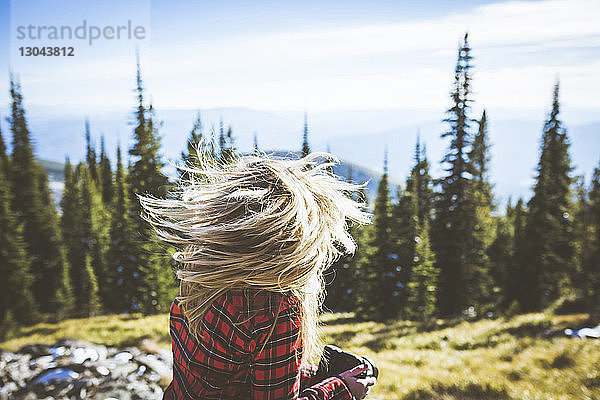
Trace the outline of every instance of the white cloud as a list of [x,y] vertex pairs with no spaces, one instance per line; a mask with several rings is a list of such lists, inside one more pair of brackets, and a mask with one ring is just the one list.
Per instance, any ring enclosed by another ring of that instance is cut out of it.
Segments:
[[[488,107],[530,107],[542,109],[548,105],[552,82],[559,74],[563,83],[563,102],[571,107],[600,107],[600,51],[600,2],[588,0],[552,1],[506,2],[481,6],[466,13],[415,21],[296,32],[292,31],[221,38],[153,37],[151,53],[142,54],[145,81],[158,107],[194,107],[243,106],[262,109],[279,110],[308,108],[312,111],[415,107],[438,110],[447,107],[457,43],[467,29],[470,33],[476,65],[474,86],[477,100]],[[104,51],[102,60],[72,60],[67,69],[56,66],[38,74],[33,70],[27,72],[27,94],[33,103],[68,104],[75,99],[91,104],[131,104],[133,57],[110,58]],[[88,96],[91,87],[94,95]]]

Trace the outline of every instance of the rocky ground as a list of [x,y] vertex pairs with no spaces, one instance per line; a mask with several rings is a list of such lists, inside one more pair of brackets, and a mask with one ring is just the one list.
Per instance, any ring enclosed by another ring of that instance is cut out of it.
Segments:
[[88,343],[84,341],[65,339],[52,346],[42,345],[28,345],[15,352],[0,351],[0,400],[11,399],[115,399],[124,400],[147,399],[161,399],[163,392],[162,387],[169,382],[172,369],[172,360],[171,353],[157,349],[148,349],[144,351],[134,347],[119,349]]

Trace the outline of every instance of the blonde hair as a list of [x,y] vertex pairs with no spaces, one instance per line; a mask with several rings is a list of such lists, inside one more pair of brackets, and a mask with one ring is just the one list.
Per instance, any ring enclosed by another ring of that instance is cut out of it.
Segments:
[[347,231],[348,222],[369,223],[372,217],[365,211],[364,203],[354,200],[352,194],[361,187],[339,179],[327,169],[339,160],[329,153],[313,153],[297,160],[274,159],[262,154],[236,155],[227,163],[215,162],[204,156],[206,149],[201,144],[197,149],[197,163],[176,167],[184,172],[188,178],[179,180],[176,190],[166,199],[138,195],[143,209],[142,217],[152,224],[159,238],[169,243],[184,247],[172,257],[183,265],[176,273],[180,281],[179,301],[193,333],[197,334],[202,317],[214,300],[229,290],[250,288],[291,295],[299,301],[301,325],[300,330],[303,343],[302,362],[305,363],[319,356],[318,316],[324,295],[323,273],[340,255],[354,253],[356,244]]

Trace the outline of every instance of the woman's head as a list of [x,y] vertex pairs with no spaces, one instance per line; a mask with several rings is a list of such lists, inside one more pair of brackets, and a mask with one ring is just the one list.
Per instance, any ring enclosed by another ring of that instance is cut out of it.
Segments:
[[[213,300],[231,288],[254,288],[293,295],[300,301],[302,310],[304,347],[306,357],[313,356],[316,351],[315,339],[318,313],[323,291],[323,272],[341,253],[354,253],[355,243],[346,230],[348,222],[368,223],[371,217],[364,210],[363,204],[354,200],[352,195],[359,187],[340,180],[326,170],[334,156],[324,153],[313,153],[299,160],[280,160],[257,154],[236,157],[228,163],[215,163],[198,156],[199,163],[178,167],[186,172],[187,179],[179,181],[178,189],[167,199],[139,196],[144,212],[143,217],[153,225],[160,238],[181,248],[173,257],[183,265],[176,275],[181,281],[180,302],[193,330]],[[198,155],[205,154],[203,148],[198,148]]]

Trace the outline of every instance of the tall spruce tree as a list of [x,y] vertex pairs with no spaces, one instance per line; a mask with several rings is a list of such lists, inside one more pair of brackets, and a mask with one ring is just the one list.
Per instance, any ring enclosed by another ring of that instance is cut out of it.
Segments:
[[[397,291],[402,317],[414,317],[414,307],[422,308],[426,300],[435,299],[435,293],[418,293],[414,291],[425,290],[436,283],[437,273],[430,275],[435,266],[429,265],[433,258],[433,254],[430,248],[429,237],[429,227],[431,216],[431,204],[433,195],[429,173],[429,168],[426,155],[421,146],[419,134],[415,146],[414,165],[406,181],[405,191],[398,189],[398,203],[392,207],[393,230],[392,235],[396,248],[397,260],[397,277],[399,282]],[[416,267],[419,267],[418,276],[414,276]],[[420,243],[424,239],[428,243]]]
[[471,50],[466,33],[464,40],[459,46],[453,88],[451,93],[452,105],[447,111],[448,117],[443,120],[450,125],[450,129],[440,136],[450,139],[449,148],[442,161],[448,174],[435,182],[440,186],[435,203],[435,223],[432,228],[432,238],[440,275],[439,309],[443,315],[455,315],[461,313],[468,305],[469,299],[467,283],[468,260],[473,240],[473,215],[469,198],[470,177],[468,177],[469,167],[468,151],[472,142],[470,109],[471,97]]
[[467,168],[471,175],[471,181],[468,187],[468,200],[471,204],[472,220],[471,232],[469,236],[470,241],[465,271],[467,302],[473,306],[495,303],[492,297],[493,281],[490,274],[491,266],[489,258],[488,249],[494,240],[496,232],[495,221],[491,214],[495,208],[491,185],[489,178],[490,148],[487,125],[487,114],[484,110],[478,124],[478,130],[473,139],[471,149],[469,153],[469,163]]
[[[102,203],[101,195],[93,181],[88,167],[83,163],[79,163],[77,170],[80,197],[79,202],[81,213],[81,234],[82,252],[84,256],[83,263],[79,266],[81,279],[80,286],[75,292],[79,294],[79,301],[84,302],[88,301],[89,293],[85,290],[91,290],[91,283],[85,280],[93,279],[95,285],[99,287],[99,292],[105,302],[109,300],[111,294],[108,268],[105,257],[108,250],[110,218]],[[90,278],[85,259],[88,255],[94,277]]]
[[384,171],[378,186],[377,196],[374,206],[374,224],[365,251],[365,257],[359,268],[361,281],[357,302],[357,314],[359,318],[366,319],[384,320],[398,315],[400,311],[397,299],[399,295],[397,273],[397,256],[394,252],[393,242],[391,238],[392,222],[388,178],[387,155],[386,149],[384,164]]
[[496,230],[494,240],[488,248],[487,252],[490,262],[490,269],[489,274],[494,286],[493,291],[499,294],[499,298],[495,299],[494,303],[505,309],[514,301],[514,293],[511,292],[511,287],[514,283],[516,276],[511,273],[512,265],[514,258],[514,213],[510,199],[508,200],[505,215],[497,217],[495,223]]
[[139,272],[135,255],[136,248],[133,242],[133,227],[129,213],[130,207],[130,194],[125,169],[123,165],[120,146],[117,146],[117,165],[115,173],[114,200],[111,210],[110,245],[107,255],[109,286],[111,292],[105,305],[110,310],[114,312],[129,312],[134,311],[134,305],[136,301],[137,290],[136,285]]
[[[355,279],[355,262],[356,258],[352,256],[342,256],[335,262],[325,274],[325,279],[327,286],[327,294],[324,305],[328,309],[334,311],[354,311],[356,282]],[[358,244],[358,236],[360,227],[355,225],[350,225],[348,231]],[[348,170],[347,182],[352,183],[352,169],[351,166]]]
[[557,298],[565,288],[570,286],[569,278],[572,274],[574,250],[573,241],[573,228],[571,196],[570,188],[573,180],[570,174],[572,170],[568,151],[569,143],[566,130],[559,118],[559,82],[554,86],[552,106],[548,119],[544,125],[536,180],[533,190],[533,195],[528,204],[529,210],[526,229],[528,248],[528,256],[524,268],[531,269],[527,275],[528,279],[529,294],[522,305],[525,311],[536,310]]
[[430,173],[430,168],[427,153],[426,146],[424,143],[421,145],[420,135],[418,135],[415,147],[414,160],[415,164],[410,176],[414,178],[418,205],[418,218],[421,224],[431,225],[431,221],[434,195],[432,187],[433,182]]
[[[192,166],[197,166],[199,161],[197,152],[199,144],[203,141],[203,128],[200,111],[198,112],[191,131],[186,142],[186,151],[181,151],[181,157],[182,161],[185,166],[191,165]],[[181,180],[189,180],[190,176],[189,172],[182,170],[178,170]]]
[[[0,224],[1,228],[0,233],[0,274],[1,278],[0,283],[0,340],[3,340],[7,332],[14,329],[10,325],[16,323],[20,325],[30,324],[39,320],[39,314],[31,289],[33,278],[30,271],[31,259],[26,252],[25,245],[21,231],[11,207],[11,201],[10,186],[5,177],[6,171],[4,165],[0,170]],[[3,138],[0,132],[0,160],[8,159],[5,150]]]
[[308,119],[306,111],[304,114],[303,136],[303,138],[301,150],[301,157],[304,157],[311,153],[308,137],[309,132],[308,123]]
[[536,279],[535,275],[536,271],[527,264],[528,248],[526,228],[526,224],[528,219],[528,213],[523,200],[519,198],[513,210],[513,237],[512,255],[510,265],[507,271],[508,279],[506,283],[506,305],[509,306],[516,312],[526,309],[525,305],[528,303],[528,299],[531,294],[531,287],[528,285]]
[[89,172],[92,179],[95,184],[98,184],[99,179],[96,150],[92,142],[89,119],[85,119],[85,129],[86,151],[86,161]]
[[222,163],[230,163],[234,159],[236,152],[235,144],[235,140],[233,135],[231,126],[229,126],[226,133],[223,137],[224,139],[220,147],[220,156],[219,158]]
[[23,98],[20,85],[10,77],[11,115],[9,119],[13,140],[13,149],[9,179],[11,184],[13,209],[17,219],[23,223],[23,235],[27,253],[32,257],[31,272],[33,276],[32,291],[41,312],[50,314],[62,319],[70,305],[70,286],[68,280],[68,270],[58,228],[56,210],[51,200],[46,171],[35,161],[23,105]]
[[64,187],[60,204],[62,213],[60,221],[62,237],[65,249],[66,256],[69,266],[69,277],[71,284],[73,297],[77,305],[81,298],[80,291],[82,279],[82,273],[85,263],[86,250],[84,245],[83,232],[83,216],[80,199],[80,190],[78,180],[69,159],[66,157],[64,168]]
[[102,197],[102,201],[105,206],[108,207],[112,204],[113,192],[113,175],[111,167],[111,163],[106,153],[104,135],[101,135],[101,149],[99,166],[100,180],[100,186]]
[[91,317],[100,313],[101,307],[100,299],[98,294],[99,290],[95,272],[94,272],[92,264],[92,257],[88,253],[85,258],[82,280],[82,300],[80,304],[80,311],[82,316],[87,317]]
[[591,185],[589,192],[589,221],[591,228],[591,237],[589,240],[589,247],[585,254],[583,270],[584,280],[584,295],[587,300],[587,306],[590,311],[597,311],[600,303],[600,165],[594,169]]
[[7,151],[6,144],[5,144],[1,128],[0,126],[0,170],[4,175],[4,176],[7,181],[10,170],[10,162]]
[[415,244],[411,275],[408,284],[408,306],[409,314],[412,318],[424,320],[430,319],[434,316],[436,309],[438,285],[437,284],[439,272],[435,265],[435,256],[430,246],[429,233],[429,224],[426,218],[417,224],[416,233],[414,238]]
[[129,150],[129,155],[133,158],[127,177],[132,196],[130,205],[135,237],[133,242],[138,246],[135,255],[138,270],[133,272],[131,277],[134,281],[131,285],[136,288],[136,293],[132,298],[134,309],[138,309],[146,313],[155,313],[167,310],[174,294],[176,289],[171,267],[172,261],[169,253],[173,249],[159,242],[150,225],[140,217],[141,207],[136,195],[150,195],[164,198],[169,188],[168,178],[161,172],[164,164],[161,159],[160,150],[160,139],[158,131],[159,124],[155,123],[154,110],[152,104],[146,108],[140,66],[137,62],[136,83],[137,105],[135,113],[134,144]]
[[255,153],[259,152],[259,148],[258,143],[257,134],[258,133],[254,132],[253,139],[253,150]]

